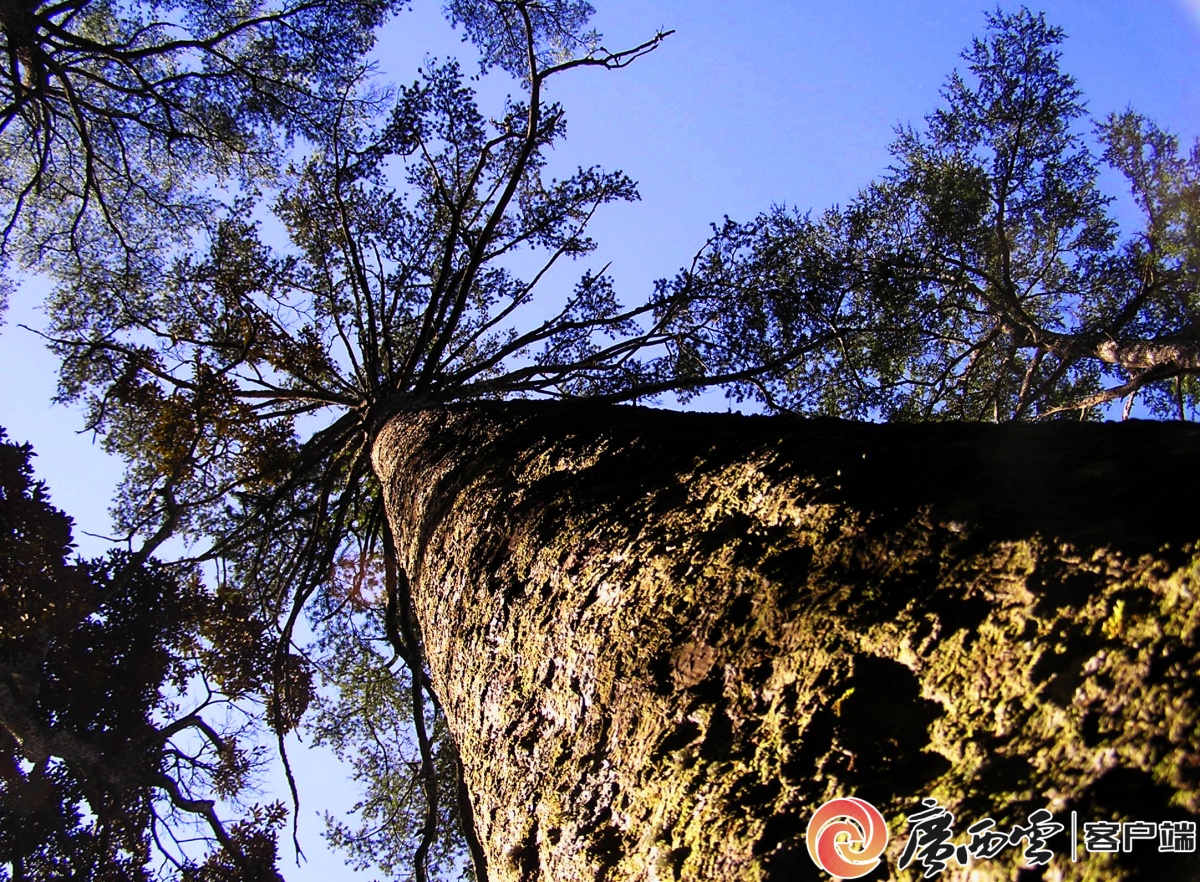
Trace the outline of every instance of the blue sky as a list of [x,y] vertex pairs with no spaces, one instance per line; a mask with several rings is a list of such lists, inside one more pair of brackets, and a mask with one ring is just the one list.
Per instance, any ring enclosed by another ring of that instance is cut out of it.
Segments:
[[[564,171],[593,164],[622,169],[640,183],[641,203],[611,206],[597,217],[592,233],[601,245],[590,266],[612,262],[611,273],[625,302],[637,301],[657,278],[674,273],[704,243],[709,224],[727,214],[743,221],[777,203],[818,210],[850,198],[888,165],[887,148],[896,124],[917,123],[939,104],[939,89],[973,35],[983,33],[985,3],[954,0],[911,2],[778,0],[591,0],[598,9],[594,22],[611,49],[635,45],[662,28],[677,31],[658,51],[620,72],[581,70],[554,82],[550,96],[566,105],[569,137],[556,151],[553,162]],[[1132,106],[1191,143],[1200,133],[1200,0],[1048,0],[1030,6],[1067,31],[1062,67],[1075,76],[1096,118]],[[54,364],[35,337],[16,326],[42,324],[34,305],[43,287],[33,281],[15,296],[0,332],[0,422],[14,439],[35,444],[37,473],[48,481],[54,501],[77,519],[77,530],[105,533],[107,504],[120,466],[105,459],[88,437],[75,434],[82,420],[77,412],[51,405]],[[417,7],[387,26],[377,53],[383,78],[409,82],[426,55],[470,54],[440,17],[437,2],[416,0]],[[300,771],[306,820],[322,807],[349,801],[337,769],[322,761]],[[341,878],[346,872],[336,857],[323,856],[318,824],[306,822],[305,847],[311,862],[302,871],[283,863],[289,880]],[[494,81],[483,86],[487,96],[501,95],[515,84]],[[88,554],[106,546],[78,537]],[[1124,192],[1115,176],[1107,189]]]

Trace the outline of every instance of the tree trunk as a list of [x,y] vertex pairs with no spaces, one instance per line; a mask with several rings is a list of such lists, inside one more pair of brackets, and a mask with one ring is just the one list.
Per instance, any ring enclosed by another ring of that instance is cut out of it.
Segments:
[[[536,401],[426,408],[396,414],[380,434],[374,451],[401,564],[408,571],[435,685],[457,739],[492,880],[827,880],[806,851],[805,829],[816,806],[833,797],[860,797],[881,809],[892,833],[883,864],[869,878],[920,876],[895,870],[908,837],[906,819],[930,796],[954,813],[956,842],[967,842],[966,826],[990,816],[1006,831],[1043,807],[1068,829],[1053,839],[1049,879],[1197,878],[1198,855],[1159,853],[1155,841],[1135,842],[1131,854],[1086,854],[1081,836],[1085,821],[1196,821],[1199,813],[1200,519],[1200,429],[1182,424],[892,425],[686,413]],[[1011,879],[1024,862],[1021,843],[967,870],[952,859],[942,879]],[[1077,812],[1079,863],[1071,863],[1070,812]]]

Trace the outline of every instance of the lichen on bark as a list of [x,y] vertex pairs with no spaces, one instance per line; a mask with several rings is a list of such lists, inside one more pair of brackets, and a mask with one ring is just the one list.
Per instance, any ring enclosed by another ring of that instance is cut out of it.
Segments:
[[[782,880],[826,878],[808,857],[803,835],[811,811],[831,796],[859,796],[882,809],[893,834],[884,865],[872,878],[917,878],[896,868],[907,816],[929,795],[955,813],[959,842],[970,822],[990,816],[1006,829],[1039,807],[1081,821],[1199,819],[1200,523],[1189,501],[1199,497],[1200,430],[1182,425],[870,425],[831,420],[746,417],[541,402],[411,408],[391,418],[374,451],[401,562],[409,576],[435,685],[459,747],[493,880]],[[1047,879],[1197,878],[1196,855],[1159,855],[1152,843],[1130,855],[1092,856],[1071,864],[1065,837],[1058,837]],[[1022,858],[1016,847],[967,869],[952,863],[943,879],[1011,879]]]

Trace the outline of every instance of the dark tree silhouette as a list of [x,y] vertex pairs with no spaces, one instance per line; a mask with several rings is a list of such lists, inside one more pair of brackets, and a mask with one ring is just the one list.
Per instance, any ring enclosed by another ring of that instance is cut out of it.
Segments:
[[[157,564],[144,554],[114,552],[99,560],[70,562],[71,520],[49,503],[46,487],[32,478],[31,447],[8,442],[0,430],[0,700],[0,861],[9,866],[11,880],[57,879],[134,880],[153,878],[156,863],[172,864],[189,879],[275,880],[275,829],[284,821],[283,805],[254,806],[233,825],[220,817],[215,800],[238,798],[256,762],[225,713],[227,705],[252,685],[213,666],[234,641],[225,638],[254,626],[253,617],[242,614],[228,632],[230,598],[206,595],[195,577]],[[200,835],[221,848],[201,866],[177,842]]]

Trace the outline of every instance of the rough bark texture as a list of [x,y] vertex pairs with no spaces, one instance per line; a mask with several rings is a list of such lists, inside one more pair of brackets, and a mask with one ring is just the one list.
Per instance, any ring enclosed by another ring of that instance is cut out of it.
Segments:
[[[955,812],[957,842],[971,822],[990,816],[1006,829],[1040,807],[1080,819],[1196,820],[1199,814],[1200,520],[1200,429],[1182,425],[866,425],[838,421],[745,417],[545,403],[509,403],[414,410],[393,417],[374,450],[402,563],[409,573],[434,679],[459,746],[493,880],[790,880],[824,878],[807,855],[803,832],[814,807],[834,796],[859,796],[882,808],[892,832],[886,863],[871,878],[916,876],[895,871],[908,815],[929,795]],[[1152,841],[1127,856],[1088,856],[1072,865],[1063,834],[1046,879],[1197,878],[1199,857],[1159,855]],[[966,870],[953,863],[941,879],[1013,879],[1021,850]]]

